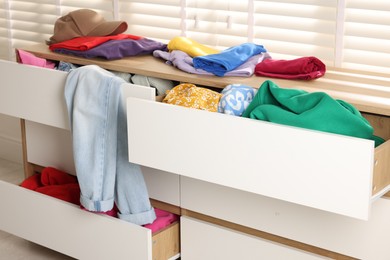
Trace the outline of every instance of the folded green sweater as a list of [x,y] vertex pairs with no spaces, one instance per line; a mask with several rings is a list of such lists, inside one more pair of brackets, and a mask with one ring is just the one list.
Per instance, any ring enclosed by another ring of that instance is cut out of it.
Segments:
[[284,89],[277,86],[274,82],[267,80],[260,87],[255,97],[241,116],[245,117],[299,127],[317,130],[339,134],[374,140],[376,146],[384,142],[382,138],[373,135],[374,130],[370,124],[353,105],[341,100],[335,100],[327,94],[323,92],[317,92],[309,93],[303,90],[295,89]]

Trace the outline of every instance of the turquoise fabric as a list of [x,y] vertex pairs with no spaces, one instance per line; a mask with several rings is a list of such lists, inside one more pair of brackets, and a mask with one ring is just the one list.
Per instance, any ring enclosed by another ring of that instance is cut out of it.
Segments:
[[260,87],[255,97],[241,116],[245,117],[299,127],[345,135],[374,140],[376,146],[384,142],[382,138],[373,135],[373,129],[369,122],[366,120],[354,106],[344,101],[334,99],[324,92],[317,92],[309,93],[303,90],[295,89],[284,89],[277,86],[274,82],[267,80]]

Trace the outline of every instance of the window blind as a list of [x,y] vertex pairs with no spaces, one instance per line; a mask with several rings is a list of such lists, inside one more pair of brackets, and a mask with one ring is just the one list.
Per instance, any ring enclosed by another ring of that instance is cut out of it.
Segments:
[[368,1],[360,0],[346,0],[344,37],[342,49],[343,53],[341,66],[344,68],[383,72],[390,75],[390,1],[386,0],[372,0]]
[[206,43],[214,47],[222,49],[243,43],[248,42],[248,28],[250,27],[248,10],[249,4],[249,0],[242,0],[238,1],[232,0],[217,0],[213,1],[203,0],[186,0],[186,28],[185,35],[190,38],[202,43]]
[[7,8],[8,10],[7,4],[5,0],[0,0],[0,59],[8,59],[12,57],[9,57],[9,43],[8,39],[10,39],[10,35],[8,35],[9,31],[8,29],[9,27],[9,23],[8,25],[9,19],[7,19],[7,15],[8,17]]
[[280,0],[276,1],[254,1],[254,36],[255,42],[263,44],[271,54],[273,58],[284,59],[296,58],[302,56],[315,56],[319,58],[328,65],[333,65],[335,49],[335,40],[337,9],[337,0]]
[[84,8],[93,10],[99,13],[104,16],[106,20],[114,20],[113,0],[90,0],[86,1],[74,0],[57,0],[57,5],[60,10],[60,16],[65,15],[70,12],[79,9]]
[[305,56],[316,56],[330,66],[348,69],[385,73],[390,73],[390,19],[390,1],[386,0],[254,0],[142,0],[90,0],[86,1],[72,0],[0,0],[0,58],[11,59],[14,48],[37,42],[42,43],[52,35],[54,24],[58,17],[79,8],[88,8],[99,12],[108,20],[125,20],[129,26],[127,33],[139,35],[166,42],[176,36],[186,36],[206,45],[223,49],[246,42],[252,42],[264,45],[274,58],[289,59]]
[[10,44],[13,49],[37,42],[44,42],[52,33],[52,26],[57,17],[56,10],[56,0],[45,0],[25,1],[13,0],[4,2],[8,2],[8,10],[9,26]]
[[185,11],[182,5],[182,0],[161,0],[157,1],[149,0],[119,0],[118,6],[119,12],[119,20],[125,20],[128,24],[128,33],[147,37],[166,42],[170,39],[176,36],[182,35],[182,11],[185,12]]

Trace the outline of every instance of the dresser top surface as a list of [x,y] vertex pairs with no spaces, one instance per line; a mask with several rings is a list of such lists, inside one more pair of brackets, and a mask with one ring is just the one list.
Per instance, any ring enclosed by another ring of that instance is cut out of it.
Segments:
[[223,88],[230,84],[244,84],[258,89],[265,80],[270,80],[274,82],[279,86],[283,88],[297,88],[312,92],[318,91],[325,92],[334,98],[344,100],[356,106],[360,111],[365,112],[383,115],[390,116],[390,78],[379,75],[364,75],[352,72],[328,69],[326,73],[323,77],[313,80],[308,81],[300,80],[288,80],[255,76],[247,77],[223,77],[198,75],[187,73],[167,64],[161,59],[148,55],[129,57],[116,60],[90,59],[75,56],[60,54],[50,51],[47,45],[43,44],[37,44],[22,48],[22,49],[42,58],[59,61],[63,61],[81,65],[95,64],[109,70],[119,71],[172,80],[180,82],[186,82],[198,85],[219,88]]

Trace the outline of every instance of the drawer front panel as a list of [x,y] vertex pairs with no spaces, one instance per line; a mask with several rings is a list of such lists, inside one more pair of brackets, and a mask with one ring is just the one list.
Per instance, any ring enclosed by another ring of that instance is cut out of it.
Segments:
[[390,200],[382,198],[373,203],[371,215],[368,221],[359,220],[344,216],[261,196],[185,177],[181,177],[181,204],[182,208],[258,230],[273,234],[330,251],[360,259],[367,259],[386,260],[390,259],[390,249],[388,245],[388,234],[390,234]]
[[180,206],[180,176],[178,175],[147,167],[141,167],[144,177],[145,181],[147,185],[150,198],[151,198],[177,206]]
[[102,216],[82,210],[71,204],[4,182],[0,182],[0,208],[4,209],[0,215],[0,229],[7,232],[52,249],[79,259],[152,259],[152,238],[150,230],[118,219],[106,216]]
[[181,240],[182,238],[181,254],[183,260],[199,260],[197,259],[210,260],[221,259],[228,260],[245,259],[249,260],[266,259],[278,259],[301,260],[311,260],[328,259],[285,246],[244,234],[215,225],[190,218],[182,217],[181,222]]
[[60,71],[19,64],[14,62],[0,61],[0,70],[4,72],[2,78],[2,82],[0,86],[1,93],[0,98],[0,112],[8,115],[58,127],[68,129],[69,125],[66,112],[66,106],[63,92],[66,80],[67,73]]
[[129,139],[129,155],[130,161],[150,167],[246,191],[303,205],[362,219],[367,219],[370,207],[373,165],[374,145],[372,141],[280,125],[244,118],[237,117],[133,98],[128,98]]
[[[69,131],[29,121],[26,121],[26,134],[27,154],[28,162],[43,166],[51,166],[69,173],[75,174],[75,170],[73,158],[71,135]],[[174,205],[179,206],[180,202],[179,196],[179,176],[177,175],[150,168],[146,167],[142,167],[142,171],[144,175],[145,181],[148,188],[149,196],[154,199]]]
[[[66,72],[15,63],[16,62],[0,61],[0,70],[8,73],[3,73],[0,88],[1,93],[0,98],[0,113],[60,128],[69,129],[69,125],[66,105],[64,95],[64,89],[67,76]],[[155,99],[155,89],[153,88],[124,83],[122,87],[124,98],[131,96],[150,100]]]

